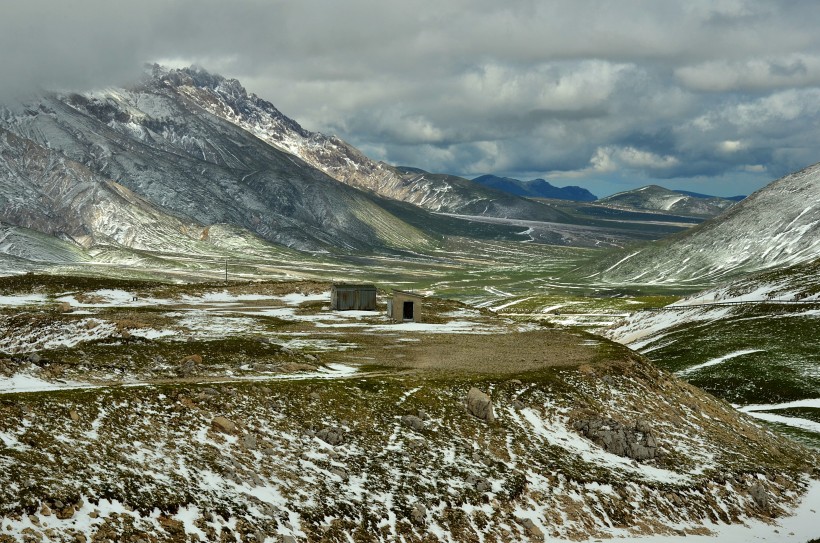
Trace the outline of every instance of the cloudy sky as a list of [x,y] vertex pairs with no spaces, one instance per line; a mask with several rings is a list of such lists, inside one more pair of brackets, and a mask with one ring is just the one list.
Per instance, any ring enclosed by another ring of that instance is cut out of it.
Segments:
[[525,179],[544,177],[560,185],[577,184],[603,195],[651,183],[721,195],[746,194],[787,173],[820,160],[820,1],[674,0],[506,0],[344,0],[142,0],[138,2],[111,0],[4,0],[0,31],[0,99],[24,95],[36,88],[82,89],[122,83],[136,76],[144,62],[161,61],[176,65],[193,63],[235,79],[311,130],[336,133],[378,160],[470,177],[490,173]]

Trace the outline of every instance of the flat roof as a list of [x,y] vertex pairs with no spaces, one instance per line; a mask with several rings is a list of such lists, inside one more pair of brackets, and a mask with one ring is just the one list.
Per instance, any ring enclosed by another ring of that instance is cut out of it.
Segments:
[[364,284],[342,283],[334,283],[333,286],[335,288],[357,288],[376,289],[375,284]]
[[393,294],[401,294],[407,296],[418,298],[425,298],[425,295],[408,291],[398,290],[399,289],[394,289],[392,290]]

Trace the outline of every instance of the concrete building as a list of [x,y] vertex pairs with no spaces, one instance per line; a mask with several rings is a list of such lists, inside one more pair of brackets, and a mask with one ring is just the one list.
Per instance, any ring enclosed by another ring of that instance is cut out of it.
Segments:
[[388,317],[395,322],[411,321],[418,322],[422,322],[423,304],[424,296],[422,295],[406,291],[394,290],[392,298],[388,300],[387,311]]

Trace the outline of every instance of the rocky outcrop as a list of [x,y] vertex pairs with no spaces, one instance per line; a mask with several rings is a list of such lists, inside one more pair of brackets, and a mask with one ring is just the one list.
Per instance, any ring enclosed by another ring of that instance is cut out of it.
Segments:
[[626,457],[639,461],[649,460],[656,457],[658,451],[657,442],[652,432],[651,425],[645,421],[638,421],[632,426],[626,426],[615,420],[599,417],[576,420],[573,424],[573,428],[586,437],[609,452],[619,456]]

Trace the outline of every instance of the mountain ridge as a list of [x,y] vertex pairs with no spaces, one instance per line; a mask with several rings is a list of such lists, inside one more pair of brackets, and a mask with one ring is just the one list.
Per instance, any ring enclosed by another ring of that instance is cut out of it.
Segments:
[[531,198],[542,198],[589,202],[597,200],[596,196],[586,189],[578,186],[572,186],[558,187],[541,178],[526,181],[487,174],[474,178],[472,181],[485,186],[520,196]]
[[[301,249],[414,249],[431,244],[432,238],[388,213],[364,192],[340,183],[288,153],[280,151],[227,121],[192,110],[173,93],[161,88],[142,87],[132,91],[116,89],[85,94],[48,95],[19,115],[4,115],[0,126],[43,148],[48,148],[93,173],[96,184],[111,179],[178,218],[203,226],[220,223],[236,224],[271,242]],[[13,191],[13,180],[7,178],[7,191]]]
[[210,74],[201,69],[189,68],[166,70],[154,67],[152,79],[143,84],[150,85],[160,83],[171,87],[206,111],[244,129],[264,141],[285,150],[341,182],[389,198],[412,203],[430,211],[466,215],[477,214],[493,216],[567,222],[572,222],[572,218],[556,210],[520,197],[489,189],[476,187],[470,180],[444,174],[403,172],[396,168],[370,159],[353,146],[337,137],[305,130],[295,121],[285,116],[269,102],[245,90],[238,81]]
[[742,274],[801,263],[816,258],[820,244],[820,209],[816,203],[820,194],[820,162],[780,178],[729,208],[722,214],[690,229],[667,238],[629,251],[614,254],[599,265],[602,270],[592,276],[604,282],[623,284],[686,284],[708,286],[717,281]]
[[646,211],[660,211],[677,214],[705,217],[716,216],[733,205],[735,201],[730,199],[668,189],[657,185],[650,185],[617,193],[597,200],[597,203],[625,209],[630,209]]

